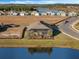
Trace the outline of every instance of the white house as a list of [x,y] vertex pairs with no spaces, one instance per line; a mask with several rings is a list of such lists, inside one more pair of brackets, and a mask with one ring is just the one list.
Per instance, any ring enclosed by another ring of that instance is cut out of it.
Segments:
[[60,11],[56,14],[59,16],[66,16],[66,12],[62,11]]
[[51,10],[51,15],[57,16],[57,13],[60,11],[56,10]]
[[41,16],[46,16],[48,14],[45,12],[40,13]]
[[25,15],[29,15],[29,12],[25,12]]
[[8,14],[9,15],[11,16],[11,14],[12,16],[14,12],[13,11],[9,11]]
[[73,11],[71,12],[70,13],[69,11],[68,16],[77,16],[77,13]]
[[25,13],[25,11],[22,11],[20,12],[19,13],[20,16],[25,16],[26,11]]
[[56,14],[53,12],[52,11],[50,15],[53,16]]
[[43,16],[48,15],[50,10],[47,8],[37,8],[36,10],[38,11],[41,16]]
[[4,15],[6,14],[2,11],[0,11],[0,15]]
[[41,15],[36,11],[33,11],[32,10],[31,15],[37,16]]
[[12,14],[13,16],[17,16],[19,14],[17,12],[13,12]]

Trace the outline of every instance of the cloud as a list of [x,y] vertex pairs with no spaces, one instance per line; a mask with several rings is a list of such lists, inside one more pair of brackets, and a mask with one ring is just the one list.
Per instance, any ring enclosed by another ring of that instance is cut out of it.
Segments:
[[0,2],[0,4],[49,4],[62,3],[70,3],[75,4],[73,3],[79,4],[79,1],[77,0],[9,0],[11,1],[4,2]]
[[48,1],[39,0],[41,1],[37,1],[25,0],[27,1],[23,0],[19,0],[17,1],[18,0],[14,1],[4,2],[0,2],[2,4],[6,4],[4,3],[9,4],[52,4],[56,2],[50,1],[46,0]]

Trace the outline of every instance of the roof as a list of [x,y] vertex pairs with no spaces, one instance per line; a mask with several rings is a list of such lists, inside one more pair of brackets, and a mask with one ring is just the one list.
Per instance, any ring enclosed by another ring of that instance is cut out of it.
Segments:
[[50,11],[48,8],[37,8],[37,11],[40,13],[44,13]]
[[51,29],[49,27],[42,23],[42,21],[38,21],[34,23],[33,23],[27,27],[27,30],[36,29]]

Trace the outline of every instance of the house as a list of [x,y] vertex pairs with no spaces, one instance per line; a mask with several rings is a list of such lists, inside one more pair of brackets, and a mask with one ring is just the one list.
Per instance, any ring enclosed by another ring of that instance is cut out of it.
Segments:
[[20,16],[24,16],[25,14],[25,12],[20,12],[19,14]]
[[11,16],[12,15],[13,16],[17,16],[19,14],[16,12],[12,12]]
[[70,13],[69,11],[68,16],[77,16],[77,13],[73,11],[71,12]]
[[46,16],[48,14],[45,12],[40,12],[38,13],[42,16]]
[[42,17],[43,16],[48,15],[48,13],[46,13],[51,11],[47,8],[36,8],[36,9],[39,13]]
[[33,11],[32,10],[31,15],[37,16],[41,15],[36,11]]
[[13,16],[17,16],[19,14],[17,12],[10,10],[12,11],[8,11],[7,15]]
[[60,11],[56,10],[49,10],[51,11],[51,15],[56,16],[58,15],[56,14]]
[[51,11],[45,12],[47,13],[47,15],[51,15]]
[[66,16],[66,13],[64,11],[60,11],[56,14],[59,16]]
[[2,11],[0,11],[0,16],[3,15],[4,15],[6,14]]
[[49,24],[43,21],[40,21],[33,23],[28,26],[27,25],[26,33],[28,33],[24,36],[27,38],[34,39],[49,39],[53,37],[53,34],[52,27],[49,26]]
[[29,13],[25,11],[22,11],[18,13],[20,14],[18,15],[23,16],[30,14]]
[[25,12],[25,16],[28,16],[29,14],[29,12]]
[[8,14],[8,15],[12,16],[13,15],[13,11],[9,11]]

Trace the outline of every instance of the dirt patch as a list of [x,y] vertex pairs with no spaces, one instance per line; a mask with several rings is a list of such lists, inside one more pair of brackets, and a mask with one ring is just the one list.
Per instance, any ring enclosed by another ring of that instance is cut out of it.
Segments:
[[56,23],[62,20],[67,18],[68,17],[56,16],[0,16],[0,23],[4,23],[17,24],[24,25],[28,25],[36,21],[38,21],[43,20],[48,21],[52,23]]

